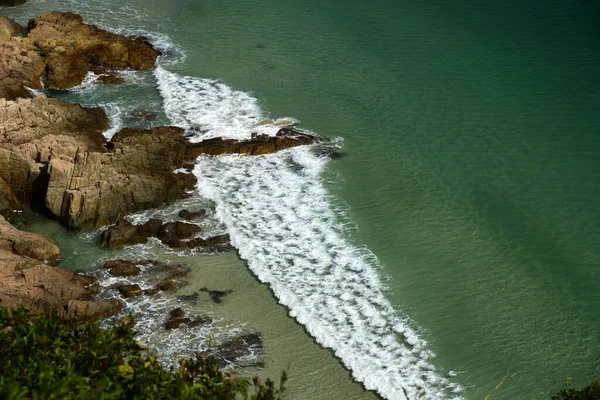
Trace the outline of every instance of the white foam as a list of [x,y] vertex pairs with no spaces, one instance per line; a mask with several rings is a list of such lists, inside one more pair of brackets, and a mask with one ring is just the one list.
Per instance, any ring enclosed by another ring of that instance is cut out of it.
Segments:
[[260,108],[257,99],[247,93],[235,90],[224,84],[214,80],[182,76],[168,71],[159,66],[154,71],[164,103],[165,112],[173,124],[187,130],[190,142],[198,142],[210,138],[219,137],[242,140],[250,138],[253,132],[274,136],[281,126],[296,123],[293,119],[281,119],[273,121],[266,121],[267,117]]
[[[234,155],[216,157],[200,156],[193,171],[198,179],[198,193],[215,203],[215,216],[226,228],[233,244],[260,280],[269,284],[278,300],[288,307],[290,313],[324,346],[331,348],[351,371],[355,379],[389,399],[406,399],[405,390],[411,400],[425,393],[423,399],[439,399],[451,397],[462,388],[437,374],[430,360],[433,355],[407,318],[400,315],[384,296],[376,257],[366,250],[352,245],[340,220],[343,212],[334,208],[320,176],[329,159],[314,155],[309,148],[303,146],[277,154],[254,157]],[[193,140],[197,141],[216,136],[240,139],[248,138],[265,117],[255,98],[213,80],[180,76],[158,67],[155,72],[168,116],[174,123],[194,133]],[[269,128],[276,132],[276,126],[271,123]]]

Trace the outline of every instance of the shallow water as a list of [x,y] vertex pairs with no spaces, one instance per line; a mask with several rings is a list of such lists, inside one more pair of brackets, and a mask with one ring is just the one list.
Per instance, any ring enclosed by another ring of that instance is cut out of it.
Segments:
[[[119,126],[132,124],[127,115],[136,108],[159,110],[158,123],[193,124],[205,132],[222,130],[231,135],[246,134],[257,119],[292,117],[301,121],[301,127],[325,136],[344,137],[340,158],[327,163],[320,174],[322,187],[329,195],[325,209],[335,210],[342,238],[353,250],[365,246],[375,257],[368,266],[389,289],[380,291],[399,318],[407,318],[427,350],[438,356],[428,359],[436,366],[436,380],[455,370],[451,381],[464,387],[463,398],[481,399],[546,398],[570,375],[578,385],[599,376],[600,281],[596,272],[600,263],[600,210],[597,200],[600,194],[599,96],[597,4],[590,2],[444,2],[310,2],[255,0],[242,3],[230,1],[131,1],[106,13],[107,2],[35,1],[8,12],[22,22],[48,8],[70,8],[94,23],[135,33],[147,33],[167,51],[159,71],[132,75],[126,94],[114,88],[85,88],[63,97],[91,105],[104,104]],[[184,90],[161,98],[160,78],[174,72],[198,92],[202,83],[222,89],[216,97],[204,96],[205,103],[192,102]],[[335,390],[322,391],[323,399],[344,399],[347,376],[335,379]],[[228,197],[216,203],[226,229],[228,212],[245,206]],[[203,105],[218,113],[199,113],[178,119],[178,111]],[[213,200],[228,193],[214,174],[211,180]],[[251,268],[256,274],[268,264],[248,253]],[[334,369],[329,352],[314,364]],[[252,106],[237,114],[235,95]],[[310,375],[325,387],[329,373]],[[264,285],[264,302],[274,301]],[[369,372],[365,367],[355,367],[355,374]],[[302,174],[302,166],[287,172]]]

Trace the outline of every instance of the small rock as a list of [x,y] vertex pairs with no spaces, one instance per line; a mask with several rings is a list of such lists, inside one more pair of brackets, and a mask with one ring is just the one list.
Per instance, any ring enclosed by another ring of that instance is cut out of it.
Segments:
[[169,312],[169,318],[180,318],[184,316],[185,315],[184,311],[180,308],[177,308]]
[[114,75],[111,74],[107,75],[102,75],[97,78],[97,81],[105,84],[112,85],[117,85],[125,83],[127,81],[122,77],[121,77]]
[[110,274],[114,276],[135,276],[140,274],[141,270],[135,263],[130,261],[124,260],[111,260],[105,263],[104,268],[108,269]]
[[189,211],[184,209],[179,212],[178,216],[183,219],[188,220],[193,220],[198,218],[203,217],[206,215],[206,210],[202,209],[196,212]]
[[237,359],[250,354],[254,351],[262,351],[262,342],[261,337],[257,334],[249,334],[242,337],[236,338],[226,342],[222,345],[217,355],[222,358],[229,361],[233,361]]
[[135,118],[139,120],[152,121],[156,119],[157,118],[157,114],[156,113],[138,109],[138,110],[133,111],[131,115]]
[[128,285],[122,285],[117,288],[122,295],[126,298],[136,297],[142,295],[142,290],[138,284],[130,284]]

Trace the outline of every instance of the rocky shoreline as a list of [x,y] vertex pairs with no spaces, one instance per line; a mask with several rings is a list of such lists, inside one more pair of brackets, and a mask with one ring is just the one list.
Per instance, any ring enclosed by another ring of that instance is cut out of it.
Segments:
[[[171,248],[228,248],[228,237],[224,235],[208,238],[200,237],[201,228],[192,222],[204,216],[204,211],[181,211],[180,218],[187,221],[168,222],[152,219],[141,225],[133,225],[124,218],[131,213],[165,206],[189,196],[197,182],[190,170],[199,155],[245,154],[249,156],[272,153],[291,147],[321,142],[320,138],[282,127],[275,136],[254,134],[246,141],[216,138],[196,143],[188,142],[181,127],[159,126],[147,130],[124,128],[107,141],[103,134],[111,123],[103,110],[60,101],[38,93],[42,89],[65,90],[80,85],[90,71],[100,75],[98,82],[117,84],[122,82],[113,72],[123,69],[145,70],[152,69],[161,53],[143,37],[127,37],[114,34],[84,23],[79,15],[66,12],[48,12],[31,20],[25,28],[7,17],[0,17],[0,277],[0,305],[10,308],[25,304],[34,314],[56,312],[72,320],[98,319],[121,312],[122,306],[118,299],[94,300],[98,290],[97,279],[50,265],[60,261],[63,251],[52,239],[16,229],[7,221],[15,212],[29,207],[58,221],[68,229],[78,231],[108,227],[101,236],[101,245],[109,249],[146,242],[152,236]],[[124,297],[152,296],[161,291],[174,291],[185,285],[185,270],[176,269],[152,289],[143,290],[136,283],[117,288]],[[244,343],[252,347],[260,346],[260,337],[250,335],[232,341],[223,347],[226,359],[234,359],[233,354],[244,354]],[[111,260],[104,265],[112,276],[135,276],[140,270],[136,263],[125,260]],[[185,316],[182,311],[173,310],[165,329],[177,329],[181,324],[200,325],[211,319],[206,316]],[[228,292],[208,291],[215,302]],[[152,268],[170,268],[152,264]]]

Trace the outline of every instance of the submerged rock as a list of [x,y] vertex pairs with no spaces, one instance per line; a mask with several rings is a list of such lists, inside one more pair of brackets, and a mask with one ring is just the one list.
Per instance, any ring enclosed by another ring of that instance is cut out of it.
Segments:
[[178,329],[182,324],[186,324],[190,327],[198,326],[207,324],[212,322],[212,318],[208,316],[204,315],[197,315],[193,317],[185,317],[185,312],[180,308],[176,308],[169,313],[169,317],[165,323],[164,328],[168,330]]
[[221,298],[224,296],[233,292],[233,290],[220,291],[218,290],[210,290],[205,287],[204,287],[200,289],[200,291],[207,292],[211,298],[211,300],[215,302],[216,303],[221,303]]
[[231,362],[243,357],[257,352],[261,352],[263,347],[261,336],[254,333],[233,339],[222,344],[216,355],[219,357]]

